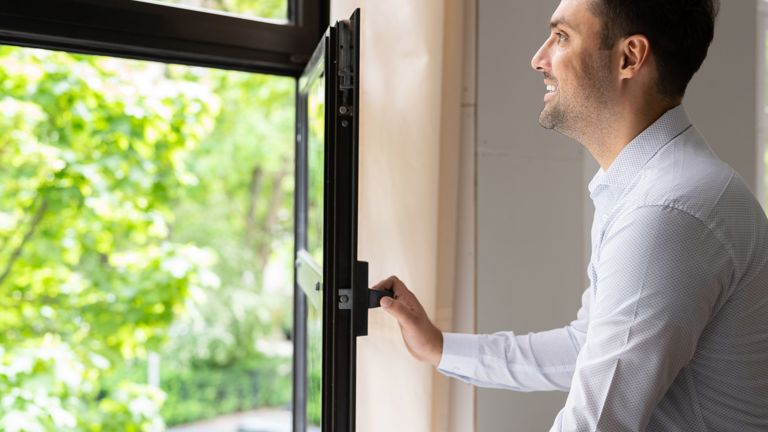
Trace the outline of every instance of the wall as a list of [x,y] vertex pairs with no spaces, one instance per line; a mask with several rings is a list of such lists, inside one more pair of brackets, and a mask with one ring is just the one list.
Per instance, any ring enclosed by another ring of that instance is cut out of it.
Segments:
[[[544,90],[541,76],[530,69],[530,59],[548,33],[547,22],[559,2],[554,0],[525,1],[479,0],[478,37],[478,111],[477,294],[477,328],[484,333],[505,330],[520,332],[541,330],[564,325],[574,317],[579,305],[579,296],[587,284],[585,269],[588,258],[592,206],[585,187],[598,167],[578,143],[537,126]],[[692,119],[719,155],[737,169],[749,183],[755,185],[759,176],[756,137],[756,0],[743,1],[724,1],[713,46],[703,68],[691,84],[685,104]],[[505,391],[480,389],[477,395],[477,432],[548,430],[565,399],[564,392],[520,394]]]
[[[564,326],[575,317],[581,293],[587,285],[584,268],[587,261],[584,232],[591,214],[586,199],[584,165],[585,153],[579,144],[554,132],[542,129],[537,122],[545,91],[542,75],[530,69],[530,59],[548,34],[548,21],[558,2],[549,0],[519,2],[479,0],[478,85],[478,331],[484,333],[506,330],[522,333]],[[565,401],[565,393],[556,392],[523,394],[500,390],[479,389],[477,397],[477,431],[499,431],[522,432],[548,430],[556,413]]]
[[757,25],[758,15],[757,0],[721,1],[721,9],[718,19],[715,37],[706,61],[691,83],[684,103],[692,121],[703,134],[716,153],[738,171],[748,184],[756,188],[761,170],[758,165],[763,159],[757,157],[757,69]]
[[[438,291],[434,321],[441,330],[454,332],[475,333],[476,255],[476,163],[475,159],[476,143],[476,48],[477,0],[447,0],[444,14],[443,77],[442,113],[440,143],[441,149],[441,191],[438,227],[442,243],[438,245],[438,267],[442,269],[437,275]],[[432,432],[466,432],[474,429],[475,391],[473,386],[446,377],[434,371]]]

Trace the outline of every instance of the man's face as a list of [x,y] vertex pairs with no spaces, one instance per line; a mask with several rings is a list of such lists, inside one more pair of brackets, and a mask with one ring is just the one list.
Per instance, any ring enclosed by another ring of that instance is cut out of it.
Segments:
[[601,26],[600,20],[588,9],[591,2],[596,0],[562,0],[552,17],[550,24],[550,35],[532,59],[531,65],[534,69],[543,73],[546,90],[544,98],[544,106],[538,121],[543,127],[556,130],[562,133],[575,138],[583,135],[586,129],[594,126],[610,108],[610,98],[614,84],[611,68],[611,51],[601,50],[600,42]]

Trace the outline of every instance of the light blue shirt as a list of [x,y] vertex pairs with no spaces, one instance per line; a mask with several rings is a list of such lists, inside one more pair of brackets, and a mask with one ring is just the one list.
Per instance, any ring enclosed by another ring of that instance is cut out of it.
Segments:
[[444,334],[443,356],[438,368],[442,373],[479,386],[505,388],[519,391],[560,390],[569,392],[565,405],[557,416],[550,431],[603,431],[607,432],[674,431],[768,431],[768,222],[760,205],[735,171],[717,158],[689,120],[681,105],[666,113],[627,145],[607,171],[599,170],[588,187],[596,210],[591,233],[592,251],[587,273],[591,283],[582,296],[582,305],[575,320],[563,328],[525,335],[503,332],[488,335]]

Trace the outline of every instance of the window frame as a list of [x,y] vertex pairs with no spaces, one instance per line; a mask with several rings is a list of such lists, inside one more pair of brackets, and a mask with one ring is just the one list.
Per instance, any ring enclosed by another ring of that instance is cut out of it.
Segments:
[[185,8],[174,5],[135,0],[10,0],[0,4],[0,44],[173,63],[299,77],[329,21],[329,0],[288,0],[288,21],[283,23],[279,21],[235,16],[230,14]]
[[[294,363],[305,371],[301,376],[306,377],[307,328],[307,304],[304,292],[312,290],[314,280],[297,276],[306,265],[299,254],[302,250],[307,257],[308,161],[308,123],[307,108],[309,83],[322,72],[324,76],[325,92],[323,231],[322,291],[323,336],[322,395],[322,430],[326,432],[351,432],[355,430],[356,408],[356,350],[357,336],[367,335],[367,317],[369,306],[367,263],[357,260],[359,129],[359,82],[360,10],[356,9],[348,20],[339,21],[328,29],[300,80],[297,90],[297,121],[295,201],[296,205],[295,302],[304,315],[303,326],[296,326],[296,334],[303,333],[295,339]],[[306,426],[307,381],[293,383],[304,387],[294,393],[294,424],[303,426],[294,431],[304,431]]]

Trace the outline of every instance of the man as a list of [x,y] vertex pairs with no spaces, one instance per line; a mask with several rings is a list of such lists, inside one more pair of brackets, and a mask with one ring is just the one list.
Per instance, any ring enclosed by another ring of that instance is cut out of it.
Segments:
[[376,288],[394,290],[394,299],[384,298],[381,305],[399,322],[407,348],[418,359],[435,365],[442,373],[476,385],[526,391],[557,389],[570,392],[565,405],[556,417],[551,431],[768,431],[768,222],[758,202],[735,172],[713,154],[680,105],[688,82],[703,62],[714,33],[717,0],[563,0],[552,16],[550,36],[532,59],[532,67],[543,74],[547,91],[539,121],[541,125],[577,139],[602,166],[588,187],[596,209],[592,230],[592,252],[588,270],[591,286],[584,292],[576,320],[563,328],[525,335],[504,332],[490,335],[442,334],[430,321],[415,296],[394,276],[379,283]]

